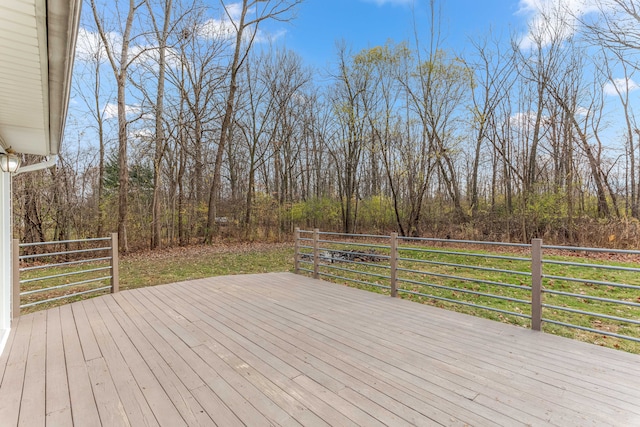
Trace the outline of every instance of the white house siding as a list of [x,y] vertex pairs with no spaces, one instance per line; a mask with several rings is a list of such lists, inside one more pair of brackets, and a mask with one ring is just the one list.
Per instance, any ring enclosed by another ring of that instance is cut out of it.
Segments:
[[0,171],[0,355],[4,347],[8,337],[11,324],[11,278],[12,272],[11,259],[11,208],[10,187],[11,175]]

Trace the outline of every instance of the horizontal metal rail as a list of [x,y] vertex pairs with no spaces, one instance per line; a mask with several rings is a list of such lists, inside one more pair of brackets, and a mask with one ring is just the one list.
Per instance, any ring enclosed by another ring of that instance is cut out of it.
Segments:
[[516,261],[531,262],[531,258],[513,257],[508,256],[494,255],[474,253],[463,252],[449,251],[445,251],[429,249],[419,248],[414,248],[402,246],[403,247],[398,247],[398,251],[410,251],[426,253],[430,253],[451,255],[469,257],[475,257],[491,259],[509,260]]
[[300,241],[309,241],[313,242],[314,239],[312,238],[305,238],[301,237],[297,239]]
[[384,259],[390,259],[390,256],[388,255],[379,254],[375,253],[357,252],[349,250],[329,249],[331,248],[323,247],[318,247],[318,250],[321,251],[333,252],[333,253],[337,252],[343,254],[347,254],[356,256],[360,255],[363,256],[372,257],[376,257]]
[[372,248],[387,249],[390,247],[387,245],[380,245],[361,243],[341,242],[337,241],[327,240],[318,239],[318,243],[322,243],[337,244],[345,246],[350,246],[367,247]]
[[466,240],[445,239],[435,238],[408,237],[398,236],[398,240],[408,241],[429,242],[452,243],[469,244],[480,245],[495,246],[514,247],[525,248],[529,248],[532,246],[529,244],[507,243],[495,242],[476,241]]
[[614,333],[593,328],[585,327],[545,318],[541,319],[546,323],[553,324],[570,328],[577,329],[589,332],[592,332],[596,334],[608,336],[621,339],[632,341],[640,343],[640,338],[624,335]]
[[479,305],[457,300],[423,293],[415,291],[407,290],[402,288],[398,288],[398,292],[406,293],[425,297],[457,304],[474,307],[505,314],[529,319],[532,316],[521,313],[513,312],[492,307],[485,306]]
[[640,320],[637,320],[608,315],[600,313],[589,312],[581,310],[547,304],[541,304],[545,308],[552,309],[560,311],[573,313],[587,316],[596,317],[602,318],[615,321],[624,322],[633,324],[640,325]]
[[322,265],[322,267],[347,272],[369,276],[374,277],[389,279],[389,276],[387,275],[380,274],[350,269],[333,265]]
[[542,264],[551,264],[556,265],[571,266],[583,268],[592,268],[610,270],[624,271],[633,272],[640,272],[640,268],[617,266],[601,264],[595,264],[579,263],[544,259]]
[[[27,243],[20,244],[16,238],[13,242],[12,313],[13,318],[20,316],[21,309],[105,290],[115,293],[119,291],[119,272],[118,241],[116,233],[111,233],[111,237]],[[26,248],[33,248],[50,244],[48,248],[36,250],[45,253],[24,254]],[[26,272],[36,272],[25,278],[19,277]],[[31,301],[27,304],[21,304],[24,297]],[[107,242],[96,245],[91,242]]]
[[30,283],[38,281],[53,279],[63,277],[69,276],[89,273],[106,270],[110,270],[111,269],[110,265],[109,266],[91,269],[76,271],[67,273],[63,273],[52,275],[20,280],[20,284]]
[[471,278],[462,276],[457,276],[425,271],[419,270],[415,270],[403,268],[397,268],[397,272],[405,272],[426,275],[430,276],[457,280],[483,284],[492,285],[521,290],[531,291],[531,286],[524,286],[516,285],[500,282],[491,281],[480,279]]
[[[606,320],[633,327],[630,333],[635,335],[640,318],[628,318],[623,316],[636,317],[634,313],[621,313],[614,311],[614,307],[640,308],[640,300],[616,295],[615,288],[640,292],[640,285],[623,273],[640,273],[639,263],[630,257],[632,263],[615,265],[592,261],[587,263],[566,261],[555,257],[543,258],[541,250],[549,250],[640,255],[640,250],[625,250],[546,245],[538,238],[527,244],[397,236],[396,232],[388,236],[324,232],[313,230],[313,238],[296,239],[297,261],[314,267],[300,268],[296,264],[296,271],[305,271],[317,277],[329,278],[391,290],[391,297],[400,292],[444,302],[531,320],[531,329],[540,330],[543,323],[582,330],[616,338],[640,342],[640,337],[634,337],[549,319],[542,316],[550,310]],[[549,274],[544,274],[544,265],[597,269],[621,272],[620,277],[602,272],[601,280],[593,280],[577,277]],[[528,249],[530,254],[518,255],[523,251],[481,253],[482,249],[446,247],[447,244],[456,244]],[[550,289],[544,289],[545,280],[579,284],[584,293]],[[589,308],[567,305],[554,300],[553,296],[580,299],[595,303]],[[520,270],[485,266],[481,260],[495,260],[524,263],[512,265]],[[515,311],[488,306],[498,301],[514,304]],[[498,280],[485,280],[480,273],[472,274],[474,271],[500,274]],[[382,249],[383,255],[358,251],[357,247]],[[352,242],[354,238],[390,239],[384,244],[374,241]],[[596,296],[597,287],[607,287],[613,293]],[[506,295],[493,294],[500,291],[497,287],[514,290]],[[366,281],[368,277],[392,286],[387,286]],[[332,240],[318,236],[341,236],[346,238]],[[524,279],[503,279],[502,275],[516,276]],[[455,257],[470,257],[459,262],[444,262],[459,259]],[[455,273],[454,269],[465,276],[447,274],[447,270]],[[584,285],[594,286],[594,292],[589,292]],[[526,314],[521,312],[525,305],[531,312]],[[352,279],[343,275],[362,278],[366,280]],[[541,299],[544,294],[549,295],[546,302]],[[371,262],[365,257],[376,257]],[[479,288],[469,283],[484,285]],[[325,246],[333,246],[341,249],[332,249]],[[524,286],[514,283],[527,282]],[[442,269],[422,266],[438,266]],[[431,293],[442,293],[442,297]]]
[[21,243],[19,245],[20,248],[29,247],[60,244],[75,243],[93,242],[100,241],[108,241],[112,238],[107,237],[105,238],[94,238],[75,240],[51,241],[43,242]]
[[640,250],[609,249],[605,248],[576,247],[572,246],[543,245],[542,244],[542,249],[562,250],[567,251],[593,252],[600,253],[612,253],[619,254],[640,255]]
[[102,251],[110,251],[112,247],[101,247],[99,248],[94,248],[78,250],[74,250],[48,253],[28,255],[23,255],[19,256],[19,259],[22,260],[37,258],[48,257],[73,254],[93,252]]
[[417,281],[409,279],[401,278],[397,278],[398,282],[408,283],[421,286],[425,286],[437,289],[449,290],[455,292],[459,292],[467,294],[502,300],[512,302],[531,305],[531,301],[491,294],[484,293],[463,288],[452,287],[440,285]]
[[486,267],[476,266],[461,264],[448,263],[442,262],[417,259],[401,257],[397,259],[400,261],[407,261],[435,265],[454,267],[485,271],[518,275],[531,277],[531,272],[524,272],[509,270],[500,269],[496,269],[491,267]]
[[[354,264],[371,267],[376,268],[387,269],[392,268],[388,265],[382,264],[377,264],[358,261],[339,259],[338,259],[334,261],[337,263],[345,263]],[[332,258],[328,258],[320,256],[319,258],[322,260],[332,260]],[[321,264],[319,265],[324,266],[329,265],[325,263],[326,264]],[[329,264],[333,264],[333,262],[329,263]],[[312,263],[313,264],[312,260],[310,263]],[[386,277],[389,278],[389,276]]]
[[635,303],[635,302],[613,299],[600,297],[584,294],[578,294],[567,292],[551,290],[547,289],[543,289],[543,293],[571,297],[590,300],[609,303],[634,307],[640,307],[640,303]]
[[111,285],[103,287],[92,289],[71,294],[61,296],[35,302],[22,305],[20,305],[20,308],[25,308],[46,303],[60,300],[86,294],[102,291],[104,290],[111,289]]
[[342,236],[346,237],[363,238],[390,239],[390,236],[386,235],[382,235],[360,234],[351,234],[345,233],[329,232],[325,232],[320,231],[318,235]]
[[390,286],[381,285],[369,282],[359,280],[355,279],[352,279],[323,272],[319,272],[319,276],[331,277],[335,279],[342,280],[346,280],[352,282],[361,284],[367,286],[371,286],[379,288],[388,289],[390,289]]
[[548,275],[543,275],[542,278],[557,280],[574,282],[586,284],[590,284],[607,286],[628,289],[640,290],[640,286],[603,281],[585,279],[560,276]]
[[84,263],[89,263],[105,261],[111,261],[113,257],[106,257],[87,259],[79,260],[59,263],[38,265],[36,266],[26,267],[20,268],[20,272],[30,271],[35,270],[48,268],[52,268],[72,265]]
[[24,296],[39,293],[60,289],[81,285],[90,283],[99,282],[107,280],[111,280],[112,276],[107,276],[103,277],[85,280],[66,284],[44,288],[21,292],[19,295]]

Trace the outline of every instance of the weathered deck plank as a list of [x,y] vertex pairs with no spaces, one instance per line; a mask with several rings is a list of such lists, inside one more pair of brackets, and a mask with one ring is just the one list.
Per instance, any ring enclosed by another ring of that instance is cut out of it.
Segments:
[[[13,426],[18,425],[22,395],[25,387],[24,380],[33,323],[35,315],[31,316],[26,316],[19,321],[11,333],[16,335],[14,339],[10,337],[11,347],[6,346],[4,352],[8,353],[7,363],[5,368],[5,372],[0,387],[0,419],[9,426]],[[33,387],[29,384],[26,388]],[[37,381],[43,381],[39,378]]]
[[136,426],[347,425],[477,425],[634,426],[640,424],[640,356],[624,353],[346,287],[284,273],[213,278],[123,292],[21,317],[11,334],[4,354],[0,358],[0,426],[71,425]]
[[[346,387],[355,388],[361,383],[363,388],[374,386],[380,382],[380,377],[371,377],[371,384],[362,384],[362,380],[366,379],[366,371],[360,371],[356,376],[351,373],[362,362],[356,354],[354,365],[341,371],[331,366],[331,359],[335,359],[341,352],[332,352],[324,359],[330,361],[326,363],[318,358],[322,351],[322,345],[307,352],[302,351],[298,348],[305,341],[310,330],[308,329],[294,339],[294,344],[290,345],[273,334],[268,334],[264,327],[274,321],[266,318],[263,322],[259,320],[248,327],[255,331],[261,330],[258,335],[246,328],[239,333],[244,336],[250,335],[256,338],[261,335],[269,338],[262,345],[272,349],[272,354],[279,360],[286,360],[290,364],[297,367],[302,373],[333,392],[338,393]],[[240,328],[240,326],[234,326],[242,323],[247,324],[254,307],[242,312],[244,317],[224,317],[227,311],[224,307],[220,306],[216,309],[218,321],[226,322],[233,327]],[[451,413],[446,416],[449,421],[455,412],[465,412],[460,407],[453,407]],[[380,388],[387,394],[391,386],[387,383]],[[342,354],[347,354],[355,350],[346,348]],[[431,393],[428,398],[437,399],[437,395]],[[215,297],[210,297],[209,302],[214,305]],[[227,308],[231,306],[230,301],[224,301]],[[390,367],[383,362],[383,371]],[[486,423],[488,419],[475,419],[475,421],[482,421]],[[383,393],[378,393],[376,397],[380,398]],[[208,300],[203,295],[202,300]],[[193,292],[199,292],[195,288]]]
[[[146,326],[142,318],[136,313],[125,313],[123,307],[127,302],[119,298],[119,302],[109,299],[104,300],[109,308],[122,327],[126,329],[131,341],[135,346],[149,366],[155,377],[185,421],[187,425],[216,426],[213,421],[194,398],[172,366],[168,364],[160,351],[169,351],[169,347],[162,343],[156,348],[144,333],[139,329],[139,325]],[[178,369],[179,374],[183,373],[185,369]],[[136,327],[132,327],[131,320]]]
[[21,408],[30,408],[20,412],[19,425],[29,427],[45,426],[46,407],[45,394],[47,324],[47,312],[40,312],[35,315],[33,320],[30,343],[27,358],[25,372],[24,387],[22,393],[22,398],[20,404]]
[[[437,359],[447,355],[450,361],[462,360],[465,355],[447,354],[446,344],[439,346],[430,355],[427,351],[433,350],[435,346],[429,345],[420,353],[416,353],[414,341],[403,341],[401,331],[386,337],[376,333],[376,328],[372,328],[376,321],[373,317],[370,324],[364,324],[358,334],[345,334],[340,328],[328,329],[323,337],[325,344],[335,346],[335,339],[343,334],[343,341],[350,346],[360,346],[362,350],[361,357],[375,356],[379,359],[369,363],[378,363],[383,376],[386,365],[384,357],[402,358],[410,362],[412,374],[426,378],[442,386],[459,384],[461,388],[452,390],[458,394],[465,395],[470,399],[480,396],[485,401],[487,393],[492,393],[491,398],[500,403],[494,403],[493,406],[504,404],[518,409],[510,411],[515,414],[524,411],[546,419],[546,412],[539,409],[556,406],[563,401],[564,390],[546,387],[541,389],[536,382],[527,378],[521,378],[517,384],[512,384],[515,370],[506,376],[493,366],[487,373],[489,378],[478,375],[473,369],[463,369],[459,363],[444,363]],[[590,415],[596,419],[618,414],[615,408],[621,402],[613,400],[611,412],[599,407],[601,402],[580,399],[573,402],[572,409],[580,411],[576,415],[584,419]],[[419,365],[425,356],[429,357],[431,370],[427,372]],[[371,342],[384,345],[386,350],[380,353],[370,346]],[[476,368],[486,371],[486,366],[491,367],[494,362],[488,360]],[[302,324],[308,320],[308,316],[298,316],[295,323]],[[255,313],[255,307],[248,307],[241,311],[248,313]],[[390,344],[388,340],[403,342],[401,347]],[[526,414],[518,414],[517,419],[526,419]],[[349,328],[354,328],[354,319],[346,319],[351,323]],[[304,325],[305,330],[313,330],[314,326]],[[334,314],[335,323],[341,323],[340,318]],[[589,424],[600,425],[592,417]],[[274,324],[273,318],[264,324]],[[526,402],[517,396],[526,396]],[[296,313],[289,313],[289,317],[295,317]],[[345,350],[341,349],[340,354],[347,354]],[[509,367],[503,364],[502,371]],[[591,397],[602,398],[591,393]],[[395,375],[403,376],[402,372]],[[505,385],[500,384],[501,379]]]
[[78,336],[76,326],[74,322],[73,313],[70,305],[60,306],[60,314],[67,373],[70,399],[72,403],[72,416],[74,425],[100,425],[100,419],[91,384],[88,367],[84,359],[79,337]]
[[72,425],[71,406],[66,362],[64,353],[60,314],[60,308],[47,310],[46,362],[46,425]]
[[[239,311],[246,317],[251,315],[255,320],[252,327],[256,329],[262,329],[261,333],[273,334],[272,339],[292,354],[297,354],[304,363],[314,363],[322,373],[331,374],[331,379],[339,382],[334,391],[340,393],[346,385],[382,407],[395,406],[397,413],[410,412],[414,414],[404,419],[415,423],[415,408],[421,408],[423,399],[439,401],[435,412],[429,407],[429,416],[437,420],[449,422],[457,417],[465,416],[468,422],[472,421],[476,424],[489,422],[488,418],[479,418],[470,412],[465,414],[465,401],[462,406],[449,404],[442,397],[448,395],[451,384],[445,384],[444,388],[435,390],[443,384],[430,384],[424,388],[414,388],[414,396],[404,391],[412,388],[411,382],[402,381],[403,377],[413,378],[414,374],[398,371],[399,374],[385,378],[386,372],[397,368],[389,365],[389,360],[385,355],[365,361],[362,354],[354,346],[355,337],[348,338],[346,343],[321,334],[314,335],[312,326],[304,324],[305,319],[290,320],[285,317],[261,317],[255,314],[254,307],[248,306]],[[455,392],[465,399],[472,399],[477,393],[467,389],[455,388]],[[294,343],[286,343],[287,337],[294,337]],[[412,402],[410,406],[397,403],[407,401]],[[436,413],[448,408],[450,413]],[[235,317],[234,321],[239,322],[241,318]],[[225,312],[222,307],[219,312]],[[228,308],[234,304],[227,304]],[[367,349],[367,354],[372,351]],[[398,424],[399,420],[392,423]]]
[[106,367],[111,378],[120,402],[123,407],[128,418],[128,422],[133,426],[155,426],[159,425],[152,411],[132,373],[127,361],[118,348],[111,335],[107,326],[99,315],[94,300],[82,301],[87,313],[87,317],[103,355],[100,359],[105,363],[100,368]]
[[[385,353],[369,358],[370,353],[375,353],[375,345],[370,345],[377,340],[371,337],[363,338],[367,341],[364,349],[359,347],[355,341],[364,339],[356,336],[348,336],[343,343],[342,347],[330,353],[329,358],[339,355],[352,355],[353,364],[351,368],[346,368],[342,371],[329,365],[333,362],[319,363],[318,369],[326,375],[330,374],[330,380],[338,384],[333,386],[332,391],[339,394],[347,385],[351,388],[362,389],[358,385],[361,379],[366,378],[367,371],[353,375],[353,371],[365,362],[370,371],[374,365],[377,372],[373,383],[388,371],[395,371],[395,381],[407,378],[410,382],[401,384],[404,388],[411,387],[411,383],[416,379],[416,371],[420,371],[420,367],[413,366],[409,375],[402,369],[398,369],[388,357],[390,353]],[[419,398],[432,400],[437,397],[445,397],[445,401],[441,401],[439,407],[449,409],[448,418],[464,417],[465,422],[476,425],[500,421],[507,425],[517,422],[513,419],[504,418],[499,414],[493,414],[489,411],[470,402],[479,393],[467,388],[462,388],[442,380],[433,382],[433,378],[440,379],[431,375],[425,375],[429,380],[422,383],[423,387],[417,388],[418,392],[425,390],[430,390],[431,394],[422,394]],[[314,325],[305,325],[303,334],[296,337],[295,341],[297,346],[309,336],[313,335]],[[324,336],[324,348],[331,348],[333,337],[342,331],[333,331]],[[303,357],[314,359],[322,352],[322,344],[308,353],[315,355]],[[264,322],[259,321],[252,326],[256,329],[260,328],[262,324],[273,324],[275,320],[271,319]],[[391,388],[388,383],[381,390],[389,394]],[[253,307],[240,311],[245,314],[254,312]],[[231,322],[240,323],[241,317],[234,317]],[[305,322],[305,318],[298,318],[293,324]],[[294,354],[301,353],[292,348],[288,351]],[[225,313],[224,307],[219,307],[219,313]],[[526,414],[519,417],[522,421],[526,419]],[[484,414],[485,418],[476,417],[477,414]],[[323,377],[315,380],[322,384]],[[287,316],[295,316],[289,312]],[[394,426],[398,421],[391,422]],[[331,382],[325,386],[331,387]],[[359,406],[365,406],[361,402]]]

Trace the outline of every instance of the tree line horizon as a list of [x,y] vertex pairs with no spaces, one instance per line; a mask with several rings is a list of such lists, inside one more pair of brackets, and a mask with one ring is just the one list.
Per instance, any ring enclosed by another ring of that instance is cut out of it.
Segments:
[[121,251],[214,242],[220,239],[280,240],[289,238],[295,227],[358,233],[388,233],[396,230],[401,235],[526,242],[537,237],[560,244],[636,247],[640,236],[640,135],[634,109],[638,104],[634,79],[640,69],[640,12],[632,0],[597,0],[596,12],[575,18],[576,27],[568,33],[561,5],[541,12],[526,49],[517,37],[499,37],[489,32],[470,41],[464,53],[454,51],[443,42],[437,0],[430,1],[430,15],[415,20],[427,35],[416,38],[353,51],[347,42],[337,42],[334,61],[329,71],[312,68],[295,52],[263,42],[266,26],[291,21],[303,0],[244,0],[216,7],[197,0],[88,0],[83,12],[72,96],[75,107],[69,117],[63,150],[56,168],[14,177],[14,229],[24,242],[101,236],[117,230]]

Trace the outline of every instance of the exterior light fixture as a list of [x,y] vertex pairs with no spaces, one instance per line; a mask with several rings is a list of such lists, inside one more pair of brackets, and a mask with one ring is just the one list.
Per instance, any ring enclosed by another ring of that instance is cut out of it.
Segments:
[[15,154],[11,151],[7,150],[6,154],[0,154],[0,169],[4,172],[15,173],[19,169],[21,162],[21,157]]

